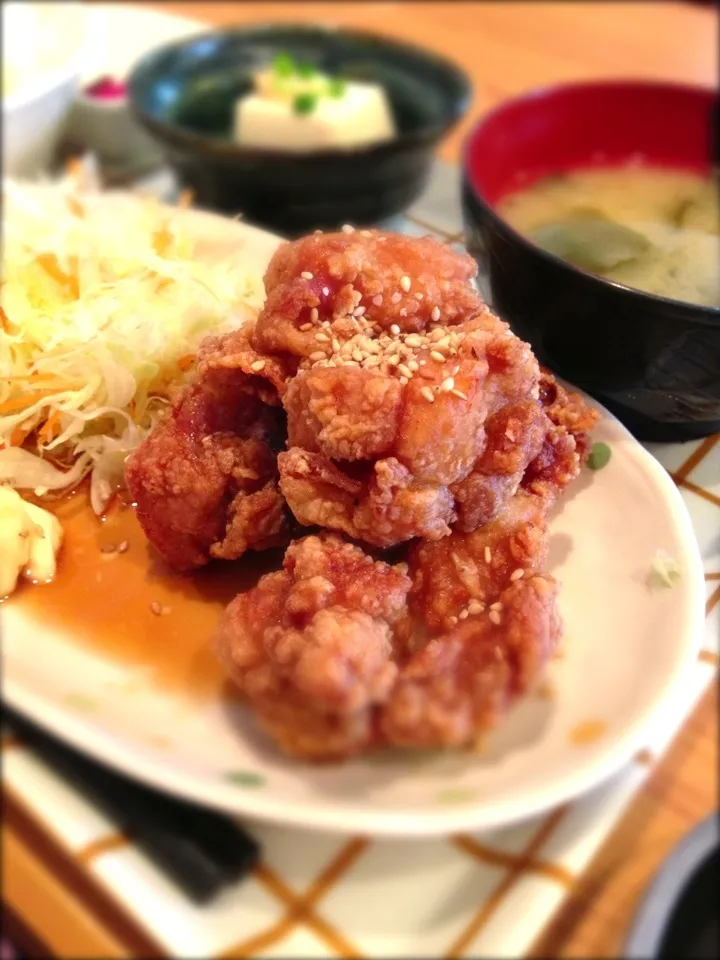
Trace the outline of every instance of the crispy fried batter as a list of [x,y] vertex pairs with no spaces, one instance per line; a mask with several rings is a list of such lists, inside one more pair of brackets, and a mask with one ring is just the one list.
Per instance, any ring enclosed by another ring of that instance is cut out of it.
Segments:
[[198,356],[197,377],[128,464],[127,479],[149,538],[173,565],[184,570],[216,558],[229,558],[289,540],[288,505],[299,523],[334,530],[365,544],[386,549],[411,540],[404,565],[379,562],[335,533],[308,536],[289,545],[281,571],[263,577],[254,589],[237,596],[223,614],[215,638],[216,651],[263,727],[287,754],[317,761],[337,760],[384,745],[417,748],[472,745],[536,680],[561,633],[554,580],[545,574],[548,550],[547,510],[580,469],[597,415],[578,395],[569,393],[538,366],[530,348],[484,305],[470,284],[475,263],[436,241],[364,231],[311,236],[280,247],[266,271],[267,302],[255,325],[204,342]]
[[[477,335],[473,336],[473,350],[463,342],[461,355],[449,362],[439,363],[428,353],[420,358],[428,361],[404,389],[404,402],[395,447],[395,455],[412,473],[419,482],[427,484],[450,484],[468,473],[484,446],[484,423],[487,415],[486,380],[488,368],[484,353],[489,337]],[[433,403],[428,403],[427,390],[434,395]]]
[[[457,519],[460,530],[471,530],[492,518],[515,492],[530,461],[540,452],[545,432],[552,426],[536,400],[526,398],[537,388],[538,364],[519,364],[522,375],[509,359],[517,349],[503,329],[501,333],[476,330],[464,341],[452,366],[433,360],[428,350],[419,352],[418,374],[406,384],[373,370],[317,367],[299,373],[289,386],[284,397],[289,426],[289,452],[279,458],[281,490],[299,523],[326,526],[379,546],[389,546],[417,536],[433,540],[446,535]],[[489,396],[497,411],[486,421]],[[487,352],[491,353],[495,373],[488,375]],[[362,469],[348,472],[351,463],[359,463]]]
[[510,498],[514,496],[529,464],[539,455],[551,424],[536,401],[526,400],[504,405],[487,421],[485,429],[486,443],[484,451],[466,477],[451,487],[458,516],[456,528],[463,532],[472,531],[496,517]]
[[432,640],[405,665],[380,715],[380,730],[389,743],[403,747],[426,748],[470,745],[496,723],[516,698],[528,690],[552,652],[561,632],[561,624],[555,603],[557,586],[550,577],[535,576],[510,585],[498,598],[502,608],[497,625],[484,613],[461,622],[448,635]]
[[455,517],[451,496],[446,486],[440,484],[428,485],[418,483],[409,469],[394,458],[387,458],[376,463],[367,488],[367,496],[360,500],[354,514],[354,523],[360,537],[369,543],[386,547],[418,536],[433,541],[446,536]]
[[534,494],[545,499],[549,504],[557,498],[571,481],[577,477],[589,451],[589,436],[599,418],[599,413],[578,394],[566,391],[548,371],[542,371],[540,387],[540,398],[550,424],[538,454],[529,464],[522,480],[522,486]]
[[283,402],[288,416],[288,446],[323,453],[329,458],[354,461],[384,456],[391,450],[398,428],[402,405],[401,401],[402,387],[398,380],[381,375],[379,371],[354,368],[313,369],[299,373],[289,385]]
[[241,690],[246,694],[263,727],[275,737],[287,754],[323,760],[347,756],[367,748],[374,738],[374,705],[385,699],[397,676],[397,665],[393,662],[392,625],[401,614],[410,582],[403,569],[372,561],[362,550],[330,535],[308,537],[292,544],[286,554],[283,571],[263,577],[256,588],[235,598],[224,613],[215,637],[216,652]]
[[541,574],[547,555],[544,500],[520,491],[497,520],[471,535],[454,534],[436,543],[417,543],[408,555],[412,586],[403,566],[374,562],[359,549],[330,534],[307,537],[288,548],[283,572],[264,577],[255,589],[238,596],[226,610],[216,636],[216,650],[261,723],[286,753],[313,760],[339,759],[383,745],[422,747],[473,744],[538,677],[561,633],[554,580]]
[[431,636],[453,627],[453,619],[473,600],[488,606],[511,582],[511,576],[518,570],[523,570],[523,576],[541,572],[547,563],[547,528],[545,503],[538,498],[521,491],[510,500],[497,518],[474,532],[466,534],[457,533],[433,543],[417,542],[411,547],[407,558],[414,584],[409,598],[411,612],[416,625],[422,627],[421,636]]
[[[376,545],[389,546],[417,536],[433,539],[448,533],[459,512],[464,530],[494,515],[514,492],[529,461],[540,450],[537,425],[509,440],[510,414],[501,414],[507,404],[531,404],[538,420],[540,370],[529,346],[518,339],[483,303],[469,283],[476,269],[469,258],[428,237],[422,240],[374,231],[309,236],[280,247],[266,272],[267,302],[250,337],[231,353],[223,349],[220,363],[252,372],[267,357],[267,375],[287,411],[289,455],[279,460],[283,494],[298,521],[307,525],[321,524]],[[489,446],[485,432],[489,416],[496,434],[502,421],[506,432],[501,451]],[[455,506],[454,488],[475,471],[479,479],[458,488],[460,502]],[[490,476],[494,461],[503,476]]]
[[220,355],[220,340],[206,345],[200,359],[201,371],[176,402],[170,415],[161,421],[126,464],[126,483],[137,505],[137,515],[149,540],[172,567],[183,571],[206,564],[212,557],[235,559],[248,549],[264,549],[287,542],[289,531],[284,503],[277,487],[276,452],[283,439],[283,411],[266,406],[258,396],[253,380],[237,368],[207,365],[207,357]]
[[555,377],[547,369],[542,369],[539,387],[539,398],[550,420],[557,426],[565,429],[574,437],[578,454],[582,463],[586,458],[588,450],[589,436],[599,420],[599,413],[585,401],[580,394],[568,391],[556,381]]
[[359,480],[343,472],[328,458],[323,455],[292,448],[278,457],[281,490],[298,521],[307,526],[319,526],[341,531],[349,536],[379,547],[389,547],[417,536],[432,540],[448,535],[455,516],[449,491],[442,485],[429,486],[418,484],[408,469],[395,458],[379,459]]
[[257,323],[256,342],[263,351],[287,353],[306,358],[317,348],[313,330],[301,331],[301,326],[345,318],[361,307],[369,320],[387,329],[395,323],[407,333],[427,327],[436,307],[442,311],[444,323],[453,324],[481,308],[481,301],[470,284],[477,271],[476,263],[467,255],[460,255],[432,238],[413,238],[374,230],[361,232],[312,235],[281,246],[273,257],[265,276],[267,300]]
[[570,482],[578,476],[582,465],[575,437],[564,427],[551,424],[545,436],[539,453],[528,465],[522,479],[522,487],[530,492],[543,499],[549,504],[553,502]]
[[273,406],[279,405],[289,380],[297,372],[297,360],[289,356],[276,356],[259,353],[251,343],[254,324],[249,323],[239,330],[219,336],[208,336],[202,341],[198,355],[197,369],[200,377],[211,377],[214,371],[233,371],[244,374],[246,378],[237,378],[245,383],[247,392],[256,395],[263,403]]

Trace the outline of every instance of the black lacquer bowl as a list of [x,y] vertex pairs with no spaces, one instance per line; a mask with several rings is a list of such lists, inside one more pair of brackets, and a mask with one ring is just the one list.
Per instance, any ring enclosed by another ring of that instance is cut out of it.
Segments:
[[661,868],[640,908],[625,945],[623,956],[631,960],[671,960],[682,957],[686,960],[712,960],[720,955],[720,920],[717,906],[718,886],[720,879],[720,832],[717,812],[697,827],[677,845]]
[[[420,195],[428,178],[436,145],[466,110],[470,99],[469,81],[461,69],[431,52],[368,32],[312,25],[276,24],[227,29],[173,43],[150,53],[134,67],[128,84],[134,114],[160,144],[183,184],[193,190],[198,205],[230,214],[242,213],[246,220],[292,236],[316,228],[334,228],[346,222],[358,225],[371,224],[401,212]],[[240,146],[230,140],[234,100],[251,89],[251,74],[270,63],[281,52],[347,79],[380,83],[387,92],[399,135],[388,143],[345,150],[325,150],[302,154]]]
[[634,81],[607,81],[554,87],[508,101],[485,116],[467,137],[464,159],[463,204],[468,245],[485,272],[493,305],[519,336],[531,343],[538,358],[558,374],[592,394],[614,412],[640,439],[667,441],[687,440],[720,431],[720,310],[644,293],[583,271],[542,250],[516,232],[496,211],[498,200],[539,176],[581,168],[619,166],[639,158],[649,165],[709,174],[717,162],[717,99],[713,91],[686,86]]

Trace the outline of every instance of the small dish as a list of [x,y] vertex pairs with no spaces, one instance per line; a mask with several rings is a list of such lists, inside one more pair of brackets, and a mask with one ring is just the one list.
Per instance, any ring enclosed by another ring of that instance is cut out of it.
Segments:
[[582,270],[540,249],[510,226],[495,207],[503,197],[545,175],[579,169],[615,167],[639,160],[649,165],[709,175],[718,148],[710,142],[716,97],[713,91],[695,87],[640,81],[606,81],[559,86],[534,92],[504,103],[481,119],[465,141],[463,203],[468,246],[487,275],[492,305],[551,369],[605,403],[640,439],[663,441],[694,439],[720,430],[720,309],[664,298],[627,287]]
[[[320,25],[257,25],[195,36],[163,47],[142,59],[132,72],[129,82],[131,102],[137,118],[160,144],[183,184],[191,188],[200,206],[230,214],[242,213],[247,220],[290,235],[349,222],[357,225],[373,223],[401,212],[419,196],[428,178],[436,145],[466,110],[470,92],[468,79],[459,68],[431,52],[368,32],[321,26]],[[251,87],[251,75],[283,52],[343,78],[380,83],[388,93],[399,134],[390,142],[354,149],[317,151],[301,154],[241,146],[230,139],[234,100]]]
[[126,94],[107,97],[93,95],[92,89],[96,84],[90,84],[79,91],[71,108],[64,131],[64,140],[68,146],[79,148],[82,152],[89,151],[96,155],[103,170],[110,175],[140,176],[161,165],[163,161],[163,153],[157,144],[134,118]]
[[18,3],[4,5],[2,12],[3,38],[2,167],[4,176],[31,178],[48,171],[79,83],[83,64],[86,57],[84,11],[79,3],[65,3],[59,11],[58,3],[41,3],[34,4]]
[[656,960],[681,956],[691,960],[708,960],[718,956],[719,936],[717,901],[717,887],[720,864],[720,826],[717,812],[713,814],[699,825],[676,846],[661,868],[642,904],[625,945],[624,956],[632,960]]
[[[480,753],[456,752],[416,754],[395,751],[328,766],[301,763],[281,755],[228,688],[208,642],[224,604],[239,587],[244,569],[257,572],[257,556],[231,570],[224,589],[212,580],[182,578],[154,567],[144,534],[132,512],[120,531],[108,517],[102,535],[128,540],[128,549],[107,565],[97,549],[97,519],[67,541],[69,580],[27,590],[0,607],[3,661],[3,695],[10,706],[89,755],[152,786],[229,813],[321,830],[393,836],[435,836],[495,828],[537,815],[584,792],[618,771],[689,698],[687,679],[701,640],[705,600],[701,560],[691,522],[676,486],[661,465],[603,410],[594,439],[611,447],[611,461],[600,471],[587,470],[551,516],[549,571],[561,581],[560,608],[565,625],[561,657],[547,671],[553,695],[528,695],[486,740]],[[180,213],[197,244],[197,259],[233,252],[254,272],[263,272],[280,239],[246,225],[189,209]],[[674,588],[651,589],[648,580],[658,550],[667,551],[682,573]],[[104,196],[108,217],[118,218],[130,198],[121,194]],[[120,654],[105,630],[115,624],[125,652]],[[170,612],[159,621],[152,611],[153,604],[167,605]],[[622,655],[608,657],[608,636]]]

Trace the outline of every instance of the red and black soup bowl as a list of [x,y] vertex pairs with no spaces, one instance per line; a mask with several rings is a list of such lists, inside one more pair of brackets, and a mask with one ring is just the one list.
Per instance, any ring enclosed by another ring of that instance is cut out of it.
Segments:
[[504,197],[545,176],[581,169],[618,167],[631,163],[710,175],[718,166],[718,100],[712,90],[654,82],[610,81],[557,86],[507,101],[481,119],[467,138],[464,157],[463,204],[468,247],[479,261],[488,299],[518,335],[530,342],[542,363],[606,404],[641,440],[687,440],[720,430],[720,309],[645,293],[582,270],[540,249],[510,226],[496,208]]

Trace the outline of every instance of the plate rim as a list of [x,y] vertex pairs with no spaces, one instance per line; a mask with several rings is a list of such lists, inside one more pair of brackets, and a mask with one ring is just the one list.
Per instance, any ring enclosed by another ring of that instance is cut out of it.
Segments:
[[228,814],[322,832],[403,838],[440,837],[454,833],[497,829],[534,818],[591,791],[617,773],[641,747],[659,718],[683,704],[687,678],[694,662],[692,654],[700,649],[705,616],[704,572],[697,540],[687,508],[677,488],[661,464],[644,448],[616,418],[595,401],[589,401],[619,428],[633,445],[634,451],[655,481],[683,539],[693,570],[683,571],[685,639],[676,656],[676,664],[655,704],[594,760],[581,765],[567,775],[551,782],[545,789],[531,793],[532,801],[521,794],[512,802],[439,806],[435,809],[385,810],[364,809],[361,818],[351,807],[332,811],[330,799],[317,805],[310,799],[293,804],[219,781],[205,782],[136,752],[116,736],[99,728],[88,719],[47,702],[3,671],[2,693],[9,705],[78,750],[140,782],[176,796]]
[[[455,833],[497,829],[537,817],[594,789],[618,772],[644,744],[659,718],[684,705],[686,681],[693,665],[693,656],[701,647],[705,617],[704,570],[697,539],[687,507],[667,471],[603,405],[579,391],[620,433],[622,439],[629,442],[645,473],[659,493],[685,548],[690,569],[684,569],[679,589],[684,590],[682,641],[678,646],[673,667],[652,707],[593,759],[585,763],[526,798],[521,791],[513,801],[479,802],[414,809],[362,810],[347,807],[334,810],[330,799],[315,803],[311,798],[294,804],[220,781],[205,781],[159,762],[157,758],[135,752],[131,744],[93,724],[91,720],[48,702],[3,671],[2,696],[10,706],[83,753],[137,781],[226,814],[322,832],[403,838],[440,837]],[[253,226],[202,210],[180,211],[210,225],[214,220],[226,233],[234,227],[251,240],[254,235],[281,243],[282,238]],[[4,618],[0,612],[0,644]],[[115,198],[123,191],[112,191]]]

